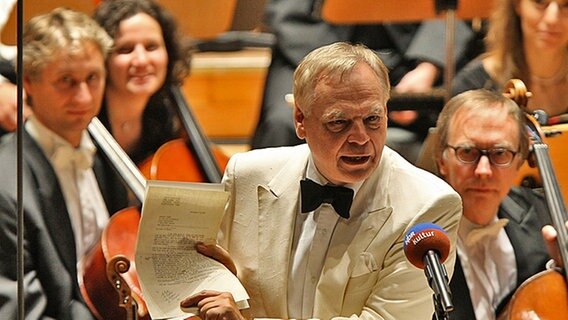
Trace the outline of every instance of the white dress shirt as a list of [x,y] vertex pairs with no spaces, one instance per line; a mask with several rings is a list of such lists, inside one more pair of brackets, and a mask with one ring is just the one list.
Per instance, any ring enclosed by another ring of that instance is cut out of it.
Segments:
[[[302,319],[312,318],[316,288],[331,241],[341,240],[342,235],[333,233],[341,218],[329,203],[323,203],[318,209],[308,213],[301,213],[299,208],[296,218],[289,270],[288,293],[288,312],[289,318]],[[328,184],[327,180],[318,172],[310,158],[306,174],[306,178],[310,179],[322,185]],[[344,185],[357,192],[363,182],[353,185]]]
[[476,241],[466,241],[472,238],[471,233],[484,228],[471,222],[464,217],[460,221],[458,233],[458,253],[469,290],[473,308],[477,319],[496,320],[495,312],[500,302],[516,287],[517,273],[515,254],[511,243],[503,227],[506,223],[505,219],[498,220],[496,217],[491,225],[500,224],[499,228],[490,228],[483,236],[475,235]]

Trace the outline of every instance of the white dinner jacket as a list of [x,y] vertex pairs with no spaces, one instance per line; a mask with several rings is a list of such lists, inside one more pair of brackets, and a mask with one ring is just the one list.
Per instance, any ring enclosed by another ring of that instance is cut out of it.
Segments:
[[[379,168],[363,184],[356,195],[351,210],[352,219],[339,221],[335,231],[353,237],[349,245],[331,244],[317,287],[314,308],[314,317],[325,319],[339,316],[375,319],[432,319],[432,292],[428,285],[423,271],[407,262],[403,249],[403,237],[410,228],[419,222],[433,222],[445,229],[451,240],[451,254],[445,264],[451,274],[455,260],[455,245],[458,222],[461,216],[461,200],[451,187],[437,177],[410,164],[394,151],[385,146]],[[309,150],[306,145],[255,150],[233,156],[226,169],[223,181],[231,196],[219,237],[219,244],[228,250],[237,265],[238,275],[250,295],[251,310],[254,317],[287,318],[287,280],[295,218],[298,211],[300,192],[299,182],[304,177],[309,157]]]

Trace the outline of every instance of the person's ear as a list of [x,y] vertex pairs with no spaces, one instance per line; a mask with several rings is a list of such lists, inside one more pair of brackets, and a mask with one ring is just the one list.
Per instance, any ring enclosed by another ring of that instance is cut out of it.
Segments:
[[296,134],[300,139],[305,139],[305,127],[304,125],[305,115],[300,109],[297,104],[298,103],[295,103],[293,112],[294,116],[294,123]]
[[32,100],[33,91],[30,78],[25,76],[24,76],[22,81],[24,92],[24,101],[27,105],[31,107],[33,105]]
[[441,156],[436,158],[436,162],[439,175],[443,177],[445,177],[448,171],[445,161],[444,157],[442,154]]
[[31,94],[31,82],[29,78],[30,77],[24,76],[22,82],[24,90],[29,94],[30,92]]

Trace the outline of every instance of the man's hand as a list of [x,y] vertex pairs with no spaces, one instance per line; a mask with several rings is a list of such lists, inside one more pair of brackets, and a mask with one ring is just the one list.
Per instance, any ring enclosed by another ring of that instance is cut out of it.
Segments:
[[427,62],[420,62],[416,67],[416,68],[406,73],[394,89],[401,93],[417,93],[426,92],[432,89],[435,82],[438,77],[439,71],[438,67],[431,63]]
[[[17,126],[17,87],[13,84],[9,82],[5,81],[0,81],[0,126],[6,131],[10,132],[16,130]],[[23,111],[23,116],[25,120],[32,113],[30,108],[24,104]]]
[[[557,231],[551,225],[547,225],[542,228],[542,232],[547,248],[549,254],[554,260],[557,266],[563,268],[563,263],[558,244],[557,239]],[[568,222],[567,225],[568,227]]]
[[217,261],[221,263],[235,275],[237,275],[237,271],[236,266],[233,261],[228,252],[221,247],[217,245],[211,244],[213,245],[206,245],[202,243],[198,243],[196,246],[196,250],[200,253]]
[[402,110],[400,111],[391,111],[388,116],[390,120],[397,124],[406,126],[410,125],[415,122],[418,117],[418,112],[415,110]]
[[197,307],[199,311],[198,312],[199,317],[204,320],[213,320],[217,319],[230,320],[242,320],[246,318],[241,313],[234,300],[233,296],[227,292],[221,292],[206,290],[189,297],[181,301],[180,306],[182,308],[186,308]]
[[[408,72],[400,81],[394,89],[399,93],[421,93],[431,90],[438,76],[439,70],[434,64],[427,62],[419,63],[416,68]],[[418,112],[415,110],[405,110],[401,111],[393,111],[389,112],[389,119],[398,124],[407,126],[415,122],[418,117]]]

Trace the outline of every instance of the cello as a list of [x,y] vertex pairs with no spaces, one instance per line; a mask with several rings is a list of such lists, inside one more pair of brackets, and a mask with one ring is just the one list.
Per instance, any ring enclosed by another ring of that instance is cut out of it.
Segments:
[[[501,320],[546,319],[568,319],[568,274],[551,269],[534,275],[521,284],[514,294],[506,307],[497,319]],[[531,149],[534,158],[530,160],[538,166],[538,170],[542,178],[545,198],[553,224],[558,234],[557,240],[561,258],[564,268],[568,267],[568,233],[565,223],[568,219],[564,200],[552,164],[548,150],[548,145],[544,142],[538,119],[535,115],[527,113],[527,130],[532,142]],[[525,86],[520,80],[514,79],[509,81],[505,89],[504,95],[512,99],[522,108],[526,110],[526,103],[530,95]]]
[[[111,216],[107,225],[104,229],[100,240],[86,258],[83,268],[83,277],[80,282],[81,292],[89,308],[97,319],[150,319],[143,297],[137,275],[134,260],[135,245],[137,240],[140,212],[137,207],[129,207],[118,212]],[[96,142],[98,146],[109,159],[120,176],[132,192],[137,200],[142,204],[144,196],[146,181],[138,169],[98,119],[94,117],[88,127],[88,131]]]
[[228,157],[217,148],[211,148],[208,143],[191,110],[179,87],[175,86],[170,88],[170,96],[172,100],[177,108],[178,115],[187,134],[187,138],[176,139],[165,143],[156,151],[152,157],[141,164],[140,169],[145,176],[149,179],[184,181],[193,182],[211,182],[216,183],[221,182],[222,172],[228,161]]
[[[86,301],[93,314],[99,319],[150,319],[137,276],[134,260],[135,245],[137,240],[140,212],[138,208],[128,208],[114,214],[104,230],[100,241],[86,260],[83,274],[89,276],[82,279],[81,290]],[[177,108],[188,138],[172,140],[161,146],[155,154],[138,169],[99,120],[95,117],[88,128],[90,134],[113,165],[139,202],[143,202],[146,178],[151,179],[187,181],[217,182],[221,180],[221,170],[218,163],[225,165],[229,158],[219,151],[213,152],[209,146],[194,118],[179,88],[180,87],[170,87],[170,94]]]

